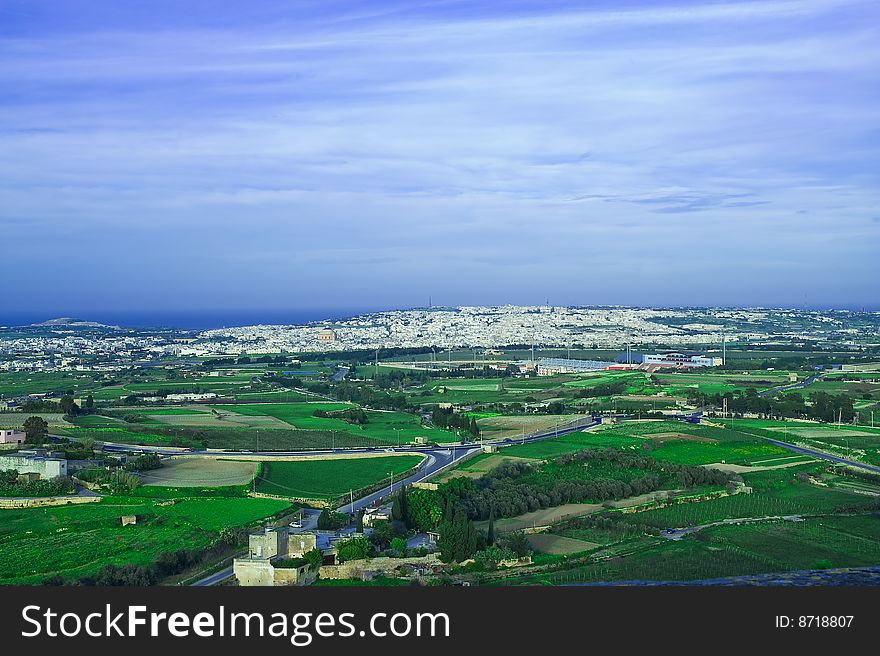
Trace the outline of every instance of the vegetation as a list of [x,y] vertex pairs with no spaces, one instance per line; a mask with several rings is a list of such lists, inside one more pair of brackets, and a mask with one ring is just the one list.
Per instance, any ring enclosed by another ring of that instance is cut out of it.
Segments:
[[256,482],[257,491],[275,495],[320,500],[334,499],[389,480],[391,471],[396,476],[403,474],[419,464],[423,458],[419,456],[395,456],[320,460],[307,460],[283,462],[275,461],[262,463],[262,472]]
[[75,493],[75,486],[68,478],[57,478],[49,480],[32,480],[25,478],[19,481],[19,472],[13,468],[8,470],[0,470],[0,497],[39,497],[71,494]]

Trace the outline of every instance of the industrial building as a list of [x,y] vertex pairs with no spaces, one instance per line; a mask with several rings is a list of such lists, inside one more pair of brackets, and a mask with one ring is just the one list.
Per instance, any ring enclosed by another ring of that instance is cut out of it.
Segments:
[[606,369],[614,364],[611,362],[557,358],[544,358],[538,360],[536,364],[537,372],[538,376],[544,376],[567,373],[582,373]]
[[622,353],[615,358],[615,362],[637,365],[657,365],[661,367],[712,367],[724,365],[723,358],[719,357],[709,356],[699,352],[687,351],[674,351],[654,354],[641,354],[632,352]]

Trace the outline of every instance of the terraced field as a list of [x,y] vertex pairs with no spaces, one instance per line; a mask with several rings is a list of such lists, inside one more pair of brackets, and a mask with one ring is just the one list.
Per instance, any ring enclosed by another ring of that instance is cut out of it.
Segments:
[[[73,578],[94,574],[104,564],[149,564],[160,554],[183,548],[202,548],[212,544],[223,528],[249,525],[288,507],[286,502],[268,499],[226,499],[218,498],[190,499],[173,502],[123,497],[109,497],[95,504],[28,509],[0,510],[0,584],[38,584],[46,577],[57,574]],[[137,515],[137,525],[121,527],[121,515]]]

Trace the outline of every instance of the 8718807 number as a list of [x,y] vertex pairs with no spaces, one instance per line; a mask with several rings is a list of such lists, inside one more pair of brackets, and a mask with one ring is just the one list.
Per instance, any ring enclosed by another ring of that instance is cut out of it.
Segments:
[[775,626],[778,628],[850,628],[854,619],[854,615],[806,615],[794,616],[778,615],[775,619]]

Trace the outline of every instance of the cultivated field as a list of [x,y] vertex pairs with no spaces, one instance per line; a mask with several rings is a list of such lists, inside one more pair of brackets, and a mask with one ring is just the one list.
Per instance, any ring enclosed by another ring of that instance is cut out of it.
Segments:
[[532,549],[540,553],[559,555],[567,555],[587,551],[597,548],[602,545],[596,543],[565,537],[558,535],[546,533],[538,533],[527,536],[528,542]]
[[442,442],[458,441],[457,436],[452,432],[430,427],[422,426],[417,415],[400,412],[384,411],[366,411],[368,422],[364,425],[351,424],[340,417],[314,417],[315,411],[334,412],[355,408],[352,404],[340,403],[258,403],[260,404],[216,406],[217,411],[224,414],[225,419],[230,419],[234,413],[248,418],[244,421],[263,420],[275,420],[281,422],[281,426],[292,427],[303,430],[333,431],[355,435],[364,438],[379,440],[386,444],[395,443],[398,439],[402,445],[411,442],[417,437],[424,437],[431,441]]
[[258,464],[254,462],[220,459],[203,458],[177,458],[165,460],[162,467],[156,470],[144,472],[140,475],[142,485],[166,487],[193,487],[242,485],[250,482],[257,472]]
[[352,490],[356,491],[390,479],[390,471],[399,476],[422,462],[422,456],[403,455],[382,457],[278,462],[265,462],[261,473],[257,480],[257,491],[269,494],[305,499],[327,500],[335,498]]
[[[57,574],[72,578],[93,574],[105,564],[151,564],[159,554],[184,548],[204,548],[216,540],[223,528],[249,525],[286,508],[289,504],[283,501],[245,498],[229,499],[216,498],[190,499],[169,502],[125,497],[109,497],[95,504],[0,511],[0,584],[38,584],[47,577]],[[120,519],[122,515],[137,515],[137,525],[122,527]]]
[[565,415],[521,415],[517,416],[505,415],[494,416],[478,419],[478,426],[483,432],[484,439],[500,439],[521,437],[533,433],[552,430],[555,426],[581,419],[588,418],[588,415],[574,414]]

